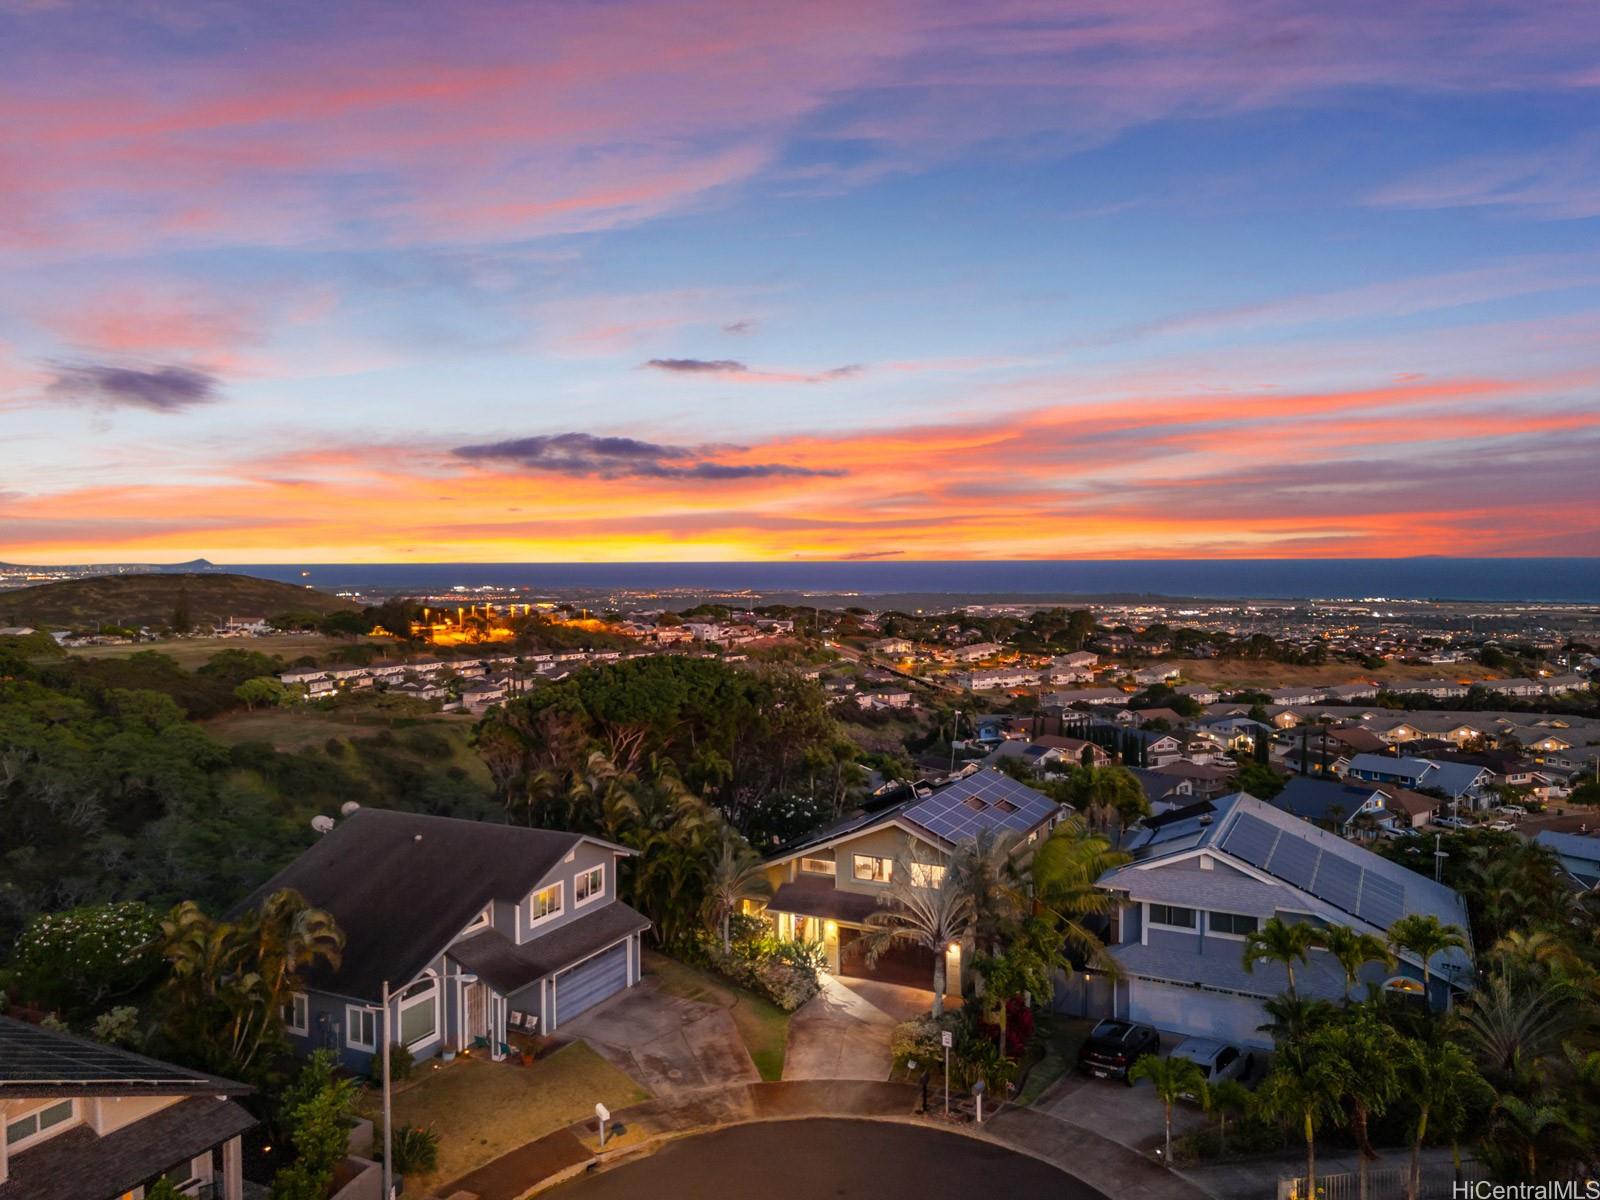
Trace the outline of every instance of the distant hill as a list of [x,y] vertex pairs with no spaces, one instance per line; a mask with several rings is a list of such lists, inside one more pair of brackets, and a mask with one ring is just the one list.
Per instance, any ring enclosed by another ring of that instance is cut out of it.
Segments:
[[149,574],[91,576],[0,592],[0,625],[30,625],[78,628],[109,624],[132,626],[168,624],[181,597],[186,597],[191,620],[196,624],[218,624],[230,616],[270,617],[289,612],[325,613],[360,608],[355,603],[308,588],[241,575],[219,573]]

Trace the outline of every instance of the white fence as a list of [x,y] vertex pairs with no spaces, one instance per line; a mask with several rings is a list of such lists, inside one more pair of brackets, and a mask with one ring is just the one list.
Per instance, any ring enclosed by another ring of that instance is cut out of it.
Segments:
[[[1409,1166],[1372,1168],[1368,1173],[1367,1200],[1406,1200]],[[1355,1172],[1316,1176],[1316,1200],[1360,1200],[1359,1177]],[[1425,1163],[1418,1200],[1452,1200],[1455,1171],[1429,1170]],[[1279,1179],[1277,1200],[1312,1200],[1304,1176]],[[1463,1179],[1469,1182],[1484,1178],[1482,1170],[1470,1164],[1463,1168]]]

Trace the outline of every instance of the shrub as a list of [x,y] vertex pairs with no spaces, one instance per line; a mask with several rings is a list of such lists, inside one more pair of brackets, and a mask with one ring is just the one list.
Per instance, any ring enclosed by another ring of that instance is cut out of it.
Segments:
[[142,1042],[139,1027],[139,1011],[135,1006],[125,1005],[115,1007],[99,1015],[92,1024],[92,1036],[96,1041],[129,1049],[139,1049]]
[[724,954],[719,937],[702,932],[688,956],[733,982],[763,996],[785,1011],[793,1012],[820,991],[825,955],[819,943],[777,938],[765,922],[739,913],[730,920],[731,950]]
[[[410,1078],[414,1067],[414,1057],[406,1047],[397,1041],[390,1044],[390,1076],[392,1081],[403,1081]],[[371,1082],[376,1086],[381,1086],[382,1078],[382,1053],[375,1053],[372,1058],[369,1070]]]
[[72,1011],[95,1011],[103,1001],[132,993],[148,983],[162,964],[158,944],[159,916],[147,905],[138,900],[89,906],[36,916],[17,941],[12,960],[23,999],[31,999]]
[[408,1175],[430,1172],[437,1166],[439,1137],[431,1127],[399,1126],[392,1131],[392,1147],[395,1173],[402,1175]]
[[896,1066],[904,1068],[913,1060],[921,1064],[943,1061],[944,1052],[940,1035],[947,1030],[954,1033],[960,1023],[958,1011],[948,1011],[937,1019],[925,1014],[900,1023],[894,1028],[890,1043],[892,1059]]

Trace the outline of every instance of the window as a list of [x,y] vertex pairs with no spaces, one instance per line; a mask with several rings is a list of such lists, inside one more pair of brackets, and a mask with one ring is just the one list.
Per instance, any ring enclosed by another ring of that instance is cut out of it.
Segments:
[[535,923],[561,913],[563,906],[563,891],[561,883],[557,883],[534,893],[530,901],[530,923]]
[[1236,936],[1244,936],[1256,932],[1259,927],[1259,921],[1257,917],[1225,912],[1213,912],[1208,913],[1208,928],[1212,933]]
[[833,860],[809,857],[802,857],[800,861],[800,871],[809,873],[822,874],[832,876],[836,874],[836,864]]
[[877,883],[889,883],[892,875],[892,861],[882,857],[857,854],[854,858],[854,878],[859,881],[865,881]]
[[913,887],[936,889],[942,887],[946,876],[946,867],[942,865],[913,862],[910,866],[911,883]]
[[1196,911],[1192,909],[1164,904],[1150,904],[1149,909],[1151,924],[1188,929],[1196,928]]
[[20,1148],[20,1144],[35,1139],[49,1130],[72,1119],[74,1114],[73,1101],[69,1099],[48,1105],[6,1124],[6,1143],[12,1151]]
[[598,865],[579,874],[575,880],[575,903],[581,905],[600,897],[604,894],[604,865]]
[[470,933],[488,927],[491,922],[491,906],[487,906],[462,930],[463,934]]
[[431,977],[412,985],[401,994],[399,1020],[399,1042],[409,1048],[431,1040],[436,1036],[438,1021],[437,1007],[438,995],[436,981]]
[[347,1042],[352,1047],[369,1050],[377,1049],[377,1038],[378,1014],[375,1010],[355,1006],[347,1006]]
[[307,995],[295,992],[290,999],[282,1008],[282,1019],[289,1033],[303,1036],[307,1033],[309,1024],[309,1008]]

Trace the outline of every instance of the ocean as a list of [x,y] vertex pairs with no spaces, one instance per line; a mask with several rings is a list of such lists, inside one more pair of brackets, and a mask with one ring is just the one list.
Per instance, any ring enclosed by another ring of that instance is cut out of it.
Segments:
[[525,588],[536,593],[638,591],[666,591],[832,597],[910,595],[1043,599],[1141,596],[1207,599],[1368,599],[1600,603],[1600,558],[1422,558],[1388,559],[1238,560],[863,561],[799,562],[631,563],[217,564],[223,569],[330,590],[441,593],[455,587]]

